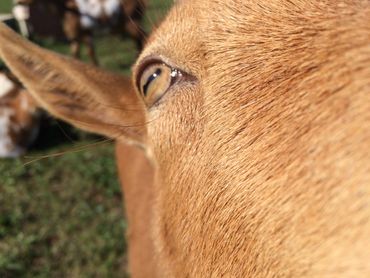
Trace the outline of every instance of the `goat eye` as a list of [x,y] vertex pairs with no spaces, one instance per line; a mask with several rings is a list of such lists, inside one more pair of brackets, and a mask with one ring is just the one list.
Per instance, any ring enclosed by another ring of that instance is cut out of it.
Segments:
[[179,70],[172,68],[165,64],[158,64],[149,65],[143,72],[139,80],[139,87],[140,91],[144,97],[145,101],[148,106],[152,105],[162,97],[167,91],[176,81],[182,74]]

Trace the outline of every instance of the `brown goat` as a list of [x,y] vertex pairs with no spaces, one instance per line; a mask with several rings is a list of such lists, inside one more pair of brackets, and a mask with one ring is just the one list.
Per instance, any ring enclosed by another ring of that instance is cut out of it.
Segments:
[[[135,93],[122,77],[70,60],[34,46],[18,37],[5,27],[0,26],[0,54],[21,80],[50,112],[80,127],[107,135],[143,148],[155,169],[152,207],[154,220],[148,225],[153,237],[157,272],[162,277],[370,277],[370,82],[370,2],[365,0],[315,1],[256,1],[184,0],[177,2],[164,23],[152,36],[134,68]],[[134,199],[138,208],[148,205]]]

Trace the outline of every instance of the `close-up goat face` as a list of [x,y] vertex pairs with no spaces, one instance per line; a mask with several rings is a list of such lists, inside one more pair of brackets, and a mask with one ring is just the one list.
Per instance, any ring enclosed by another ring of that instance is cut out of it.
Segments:
[[[144,200],[149,197],[151,215],[146,250],[151,250],[154,268],[159,277],[264,277],[287,276],[299,277],[344,276],[370,276],[370,203],[369,186],[370,113],[369,105],[370,75],[370,6],[368,1],[248,1],[202,1],[184,0],[176,3],[160,27],[153,32],[133,68],[132,80],[49,52],[24,41],[4,27],[0,27],[0,53],[9,66],[45,109],[79,127],[117,139],[118,144],[128,144],[142,149],[153,175],[148,195],[134,196],[137,208],[148,206]],[[117,151],[117,160],[124,159],[124,153]],[[128,193],[126,200],[133,202]]]

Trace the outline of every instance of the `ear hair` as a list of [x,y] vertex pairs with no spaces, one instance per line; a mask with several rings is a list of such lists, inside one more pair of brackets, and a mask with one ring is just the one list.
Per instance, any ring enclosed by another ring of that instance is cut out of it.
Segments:
[[54,115],[86,130],[102,134],[111,137],[122,137],[142,143],[146,133],[144,104],[141,98],[137,95],[129,78],[103,70],[41,48],[20,37],[3,24],[0,24],[0,55],[12,71],[30,92],[40,105]]

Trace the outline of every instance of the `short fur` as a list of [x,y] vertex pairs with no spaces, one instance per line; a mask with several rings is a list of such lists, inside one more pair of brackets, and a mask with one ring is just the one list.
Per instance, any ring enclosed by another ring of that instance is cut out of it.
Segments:
[[[134,79],[150,57],[155,57],[190,75],[191,79],[181,80],[169,89],[158,104],[148,109],[138,105],[136,111],[126,111],[126,115],[147,126],[136,138],[124,133],[133,142],[139,138],[155,168],[154,204],[155,221],[153,226],[158,269],[161,277],[278,277],[282,276],[303,277],[370,277],[370,108],[370,1],[286,1],[218,0],[206,1],[186,0],[178,2],[162,25],[153,35],[134,68]],[[27,53],[26,42],[15,53],[7,54],[7,45],[14,45],[13,34],[1,27],[0,53],[30,89],[34,86],[31,78],[22,71],[24,61],[32,60],[35,71],[60,72],[59,60],[55,60],[47,67],[43,66],[34,49]],[[82,100],[98,94],[98,90],[91,91],[74,92]],[[81,86],[90,86],[89,73],[74,80]],[[115,84],[95,84],[105,94],[111,95],[110,90]],[[84,111],[97,111],[91,102],[81,100]],[[138,104],[143,102],[140,96],[132,92],[126,97]],[[45,100],[45,106],[57,115],[58,107]],[[64,113],[63,117],[72,121],[68,113]]]

